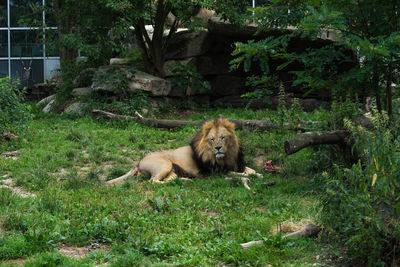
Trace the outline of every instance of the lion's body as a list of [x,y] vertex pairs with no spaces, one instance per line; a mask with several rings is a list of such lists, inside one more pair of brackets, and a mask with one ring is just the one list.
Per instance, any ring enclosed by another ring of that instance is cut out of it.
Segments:
[[161,181],[165,178],[172,173],[182,176],[191,177],[189,178],[199,177],[200,171],[196,163],[193,158],[193,149],[189,146],[185,146],[174,150],[170,150],[151,153],[141,160],[138,165],[138,170],[141,172],[147,173],[151,175],[151,179],[156,182]]
[[162,182],[174,179],[178,176],[184,177],[197,178],[218,171],[227,172],[227,171],[255,173],[255,171],[245,167],[244,158],[239,140],[234,131],[234,124],[223,118],[219,118],[214,120],[206,122],[203,126],[201,131],[194,137],[189,146],[180,147],[174,150],[161,151],[151,153],[142,159],[136,168],[119,178],[109,181],[108,184],[114,184],[119,183],[133,175],[138,175],[141,173],[146,173],[151,175],[151,180],[155,182]]

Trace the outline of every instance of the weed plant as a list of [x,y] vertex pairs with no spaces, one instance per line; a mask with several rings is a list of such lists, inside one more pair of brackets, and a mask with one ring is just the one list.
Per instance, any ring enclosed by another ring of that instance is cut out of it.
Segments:
[[374,128],[369,130],[361,127],[355,127],[349,120],[345,121],[345,125],[350,130],[355,141],[354,148],[361,152],[362,160],[348,169],[336,167],[332,174],[324,173],[327,184],[326,192],[323,196],[321,217],[324,224],[340,234],[344,241],[350,258],[354,260],[359,264],[366,266],[381,266],[390,265],[395,266],[399,264],[399,258],[395,255],[399,255],[400,233],[400,149],[399,131],[390,127],[387,115],[375,112],[373,120]]
[[16,132],[20,131],[31,118],[30,107],[24,103],[23,104],[25,90],[19,89],[18,87],[19,81],[11,82],[9,78],[0,78],[0,134],[4,133],[5,131]]

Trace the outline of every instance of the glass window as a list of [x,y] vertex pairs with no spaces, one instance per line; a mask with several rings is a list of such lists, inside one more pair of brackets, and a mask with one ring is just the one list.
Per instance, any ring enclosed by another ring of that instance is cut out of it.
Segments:
[[0,30],[0,57],[8,57],[8,34],[7,30]]
[[8,76],[8,60],[0,60],[0,78],[4,78],[4,77]]
[[58,38],[58,34],[57,30],[47,30],[45,31],[46,37],[46,56],[49,57],[59,57],[59,49],[57,45]]
[[11,38],[10,44],[11,46],[11,57],[43,57],[43,46],[41,42],[40,32],[32,30],[11,30],[10,34]]
[[42,5],[42,0],[38,1],[39,0],[10,0],[10,27],[35,26],[42,26],[42,14],[43,10]]
[[11,60],[11,77],[14,79],[19,78],[21,86],[25,86],[28,88],[32,88],[34,84],[41,83],[43,82],[44,73],[43,62],[42,58],[35,60]]
[[54,6],[53,2],[46,2],[45,17],[45,23],[46,27],[55,27],[57,26],[55,14]]
[[7,27],[7,0],[0,0],[0,27]]

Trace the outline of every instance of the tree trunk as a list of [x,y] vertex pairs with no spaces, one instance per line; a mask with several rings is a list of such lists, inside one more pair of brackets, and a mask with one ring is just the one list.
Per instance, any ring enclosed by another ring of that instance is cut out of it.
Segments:
[[321,132],[309,132],[297,134],[294,138],[289,140],[285,141],[284,146],[285,151],[287,155],[293,154],[306,147],[315,145],[328,144],[338,144],[343,143],[345,139],[349,134],[347,131],[341,130],[335,130],[337,131]]
[[[75,23],[78,19],[79,14],[70,14],[67,16],[56,16],[56,20],[58,31],[58,37],[61,42],[60,53],[60,59],[61,69],[63,69],[69,61],[77,59],[78,52],[76,48],[72,48],[62,43],[66,35],[73,33],[73,28],[75,25]],[[55,0],[54,3],[54,10],[55,14],[62,14],[62,9],[66,7],[62,4],[64,4],[62,0]]]
[[393,117],[392,102],[392,77],[393,73],[392,65],[392,61],[390,61],[388,67],[388,71],[386,83],[386,107],[385,107],[388,113],[390,119],[391,118]]

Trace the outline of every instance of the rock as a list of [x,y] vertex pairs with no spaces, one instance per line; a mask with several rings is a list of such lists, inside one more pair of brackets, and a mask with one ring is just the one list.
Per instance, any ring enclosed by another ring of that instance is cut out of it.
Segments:
[[202,74],[203,75],[217,75],[226,74],[230,73],[230,66],[229,62],[234,58],[229,55],[225,54],[216,54],[218,55],[207,56],[203,56],[197,57],[196,64],[197,69],[198,73]]
[[149,91],[152,96],[168,96],[171,91],[171,84],[169,81],[143,72],[137,71],[131,79],[128,84],[128,86],[129,90],[133,92],[137,90]]
[[90,87],[80,87],[82,88],[77,88],[73,89],[71,94],[76,97],[83,96],[90,94],[94,90]]
[[210,33],[214,33],[220,35],[225,35],[237,37],[244,37],[249,38],[254,37],[256,32],[257,32],[257,27],[256,25],[252,23],[247,25],[243,27],[240,27],[218,17],[211,17],[208,21],[207,28]]
[[37,107],[41,107],[40,106],[49,104],[51,101],[56,99],[56,94],[52,94],[54,95],[51,95],[39,101],[36,105]]
[[130,63],[131,63],[132,60],[129,58],[111,58],[110,61],[110,65],[126,65]]
[[225,75],[220,75],[215,77],[215,78],[210,81],[212,90],[210,93],[214,95],[222,96],[233,95],[239,95],[245,86],[246,77],[240,77]]
[[[229,104],[233,107],[239,107],[244,108],[242,107],[259,108],[265,108],[276,109],[278,105],[279,101],[279,96],[272,96],[268,98],[268,102],[267,98],[259,99],[252,99],[246,98],[236,95],[232,95],[230,96],[226,96],[215,99],[214,100],[215,103]],[[329,106],[329,102],[311,98],[307,99],[298,99],[304,111],[312,111],[322,106],[327,107]],[[293,99],[287,98],[287,103],[291,102]]]
[[175,38],[171,41],[168,47],[165,56],[166,60],[175,59],[184,59],[205,54],[211,46],[211,40],[207,31],[199,31],[197,32],[187,32],[177,33]]
[[55,98],[53,99],[49,102],[48,103],[43,109],[42,112],[47,113],[48,113],[54,110],[56,102],[56,99]]
[[117,71],[120,71],[121,75],[124,75],[129,79],[133,74],[121,65],[107,65],[103,66],[100,66],[97,70],[95,75],[96,79],[93,79],[93,81],[90,87],[94,91],[103,91],[112,92],[115,90],[115,86],[113,85],[118,84],[122,81],[117,77],[120,75],[115,75]]
[[180,64],[186,67],[191,64],[196,65],[196,58],[192,57],[190,57],[190,58],[182,60],[169,60],[164,63],[163,70],[165,77],[176,76],[180,75],[180,73],[178,72],[173,72],[172,70],[175,66],[179,66]]
[[[267,31],[261,31],[257,33],[258,25],[254,23],[248,23],[246,26],[240,27],[231,23],[230,22],[219,17],[214,16],[209,19],[207,24],[207,28],[210,33],[221,35],[250,39],[254,39],[256,37],[260,38],[264,38],[268,36],[275,36],[280,35],[284,32],[288,33],[292,32],[296,29],[290,26],[283,29],[281,28],[270,29]],[[337,35],[335,31],[329,30],[321,33],[318,37],[319,40],[313,40],[316,41],[333,41],[337,39]]]
[[81,116],[85,114],[88,111],[89,105],[90,104],[77,102],[70,105],[64,110],[65,113],[70,114],[75,114]]
[[93,77],[97,70],[96,68],[87,68],[79,73],[79,75],[74,79],[73,84],[74,87],[87,87],[91,85]]

